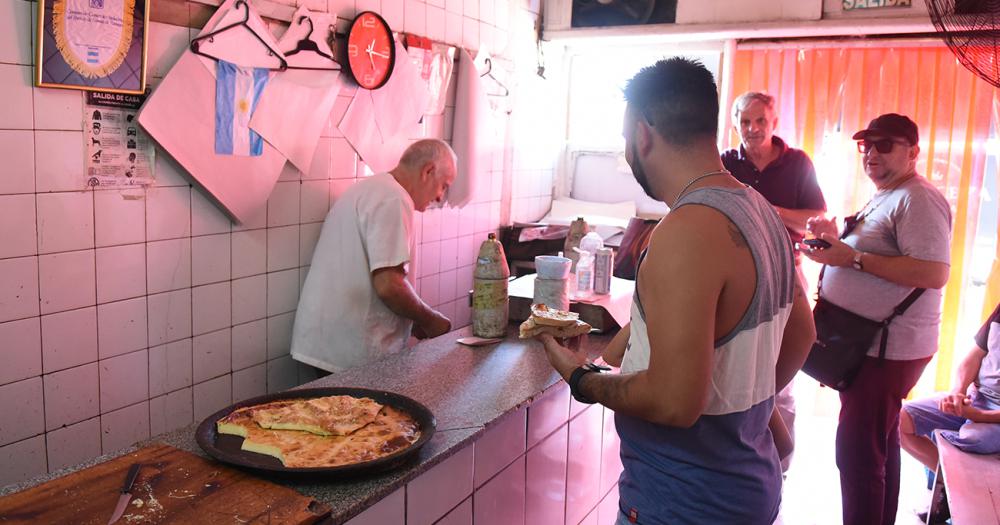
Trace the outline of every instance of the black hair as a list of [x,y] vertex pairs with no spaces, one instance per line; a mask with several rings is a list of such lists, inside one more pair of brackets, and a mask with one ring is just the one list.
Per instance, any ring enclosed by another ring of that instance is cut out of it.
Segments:
[[653,126],[664,140],[673,144],[686,145],[698,138],[716,138],[718,127],[719,104],[717,88],[711,73],[697,60],[676,57],[659,61],[640,70],[627,84],[624,91],[624,96],[630,110]]

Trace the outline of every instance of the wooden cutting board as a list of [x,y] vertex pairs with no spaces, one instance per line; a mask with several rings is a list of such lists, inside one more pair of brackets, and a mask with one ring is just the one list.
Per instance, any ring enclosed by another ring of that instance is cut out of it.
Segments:
[[330,515],[330,507],[295,491],[170,446],[157,444],[0,499],[0,524],[50,523],[69,524],[106,524],[116,505],[128,469],[134,462],[142,465],[132,490],[133,498],[117,525],[132,525],[170,523],[197,524],[201,523],[258,524],[316,524]]

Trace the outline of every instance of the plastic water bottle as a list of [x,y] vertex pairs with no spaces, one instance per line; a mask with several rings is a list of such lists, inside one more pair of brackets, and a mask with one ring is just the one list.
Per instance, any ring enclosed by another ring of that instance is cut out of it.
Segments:
[[576,279],[577,283],[577,290],[576,295],[581,298],[589,297],[592,293],[593,289],[594,265],[594,256],[590,251],[580,249],[579,254],[579,259],[577,263]]

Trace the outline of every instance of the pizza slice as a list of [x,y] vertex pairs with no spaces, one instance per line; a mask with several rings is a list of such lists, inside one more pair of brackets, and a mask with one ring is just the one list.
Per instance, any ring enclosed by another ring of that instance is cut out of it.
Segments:
[[320,435],[295,430],[265,429],[254,422],[253,413],[257,408],[271,409],[277,406],[286,406],[289,402],[278,402],[237,410],[217,421],[218,433],[243,436],[242,450],[268,455],[277,458],[285,467],[298,468],[332,467],[359,463],[380,458],[404,448],[417,441],[421,434],[418,423],[407,413],[389,406],[384,406],[371,423],[349,435]]
[[547,333],[557,338],[569,338],[589,333],[592,327],[587,323],[580,320],[578,313],[549,308],[541,304],[535,304],[531,307],[532,315],[520,325],[519,335],[521,339],[534,337],[543,333]]
[[320,435],[348,435],[373,422],[383,406],[369,398],[357,398],[345,395],[296,400],[290,403],[258,408],[252,411],[252,419],[263,428],[279,430],[298,430]]

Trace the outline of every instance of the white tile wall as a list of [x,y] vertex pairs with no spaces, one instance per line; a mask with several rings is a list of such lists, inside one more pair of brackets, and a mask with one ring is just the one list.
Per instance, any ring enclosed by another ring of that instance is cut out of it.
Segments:
[[42,404],[42,395],[43,385],[40,377],[35,377],[0,387],[0,397],[19,401],[15,403],[5,404],[0,415],[4,423],[0,430],[0,445],[5,445],[42,433],[44,429],[44,410]]
[[19,65],[0,64],[0,94],[6,102],[0,110],[0,126],[4,129],[33,129],[32,98],[32,67]]
[[21,194],[19,195],[0,195],[0,236],[4,241],[0,246],[0,258],[19,257],[37,254],[37,241],[35,213],[35,197],[30,194]]
[[41,192],[66,191],[78,191],[86,188],[84,176],[84,136],[82,132],[70,131],[34,131],[35,170],[36,191]]
[[102,445],[102,453],[110,453],[124,448],[149,437],[149,401],[140,403],[114,411],[103,413],[101,417]]
[[255,366],[233,372],[233,401],[235,402],[266,394],[267,390],[266,385],[267,376],[265,363]]
[[266,340],[267,334],[267,325],[265,319],[243,324],[232,327],[232,370],[239,370],[265,362],[267,358]]
[[98,327],[97,310],[94,306],[60,313],[41,316],[42,354],[43,370],[46,374],[96,361],[98,357]]
[[[110,190],[94,191],[95,237],[96,245],[100,247],[145,242],[145,197],[141,194],[136,194],[135,190],[126,191]],[[145,268],[144,262],[140,268]]]
[[46,429],[50,430],[81,421],[99,415],[98,369],[97,362],[57,372],[43,376],[44,390]]
[[180,238],[153,242],[149,242],[146,246],[147,258],[147,289],[150,294],[191,287],[192,260],[191,253],[191,238]]
[[5,341],[0,347],[0,362],[5,363],[0,369],[0,385],[40,375],[42,371],[42,359],[40,319],[35,317],[0,324],[0,341]]
[[191,339],[184,339],[169,344],[152,347],[149,351],[149,390],[150,396],[154,397],[188,387],[192,386],[192,372],[193,352]]
[[90,248],[94,247],[93,195],[89,192],[64,192],[62,193],[38,194],[37,199],[38,248],[42,254]]
[[[22,479],[190,422],[237,398],[298,385],[298,368],[287,352],[298,294],[329,206],[361,176],[371,174],[336,127],[355,91],[349,84],[340,92],[309,173],[287,170],[260,214],[241,225],[233,225],[174,160],[161,152],[156,157],[154,187],[93,191],[86,188],[81,92],[32,87],[32,2],[0,2],[0,155],[5,161],[0,184],[0,331],[1,387],[33,380],[43,391],[33,403],[44,413],[44,426],[15,442],[0,446],[0,483]],[[504,178],[532,178],[544,167],[533,163],[530,171],[494,165],[487,187],[465,211],[437,210],[416,219],[417,240],[429,245],[413,257],[427,288],[426,300],[452,318],[455,328],[468,324],[470,312],[464,295],[470,286],[474,253],[487,230],[496,227],[504,205],[498,191]],[[524,8],[506,0],[321,0],[316,6],[337,12],[345,20],[364,8],[382,12],[396,28],[478,48],[516,39],[533,51],[534,31],[505,33],[510,11]],[[154,83],[170,68],[188,42],[191,30],[153,22],[149,31],[149,73]],[[426,118],[420,135],[450,137],[455,92],[452,85],[444,114]],[[541,195],[515,196],[513,207],[540,207]],[[452,515],[471,516],[471,500],[466,500]],[[0,415],[13,410],[13,401],[0,395]],[[514,55],[496,57],[496,63],[513,70]],[[523,68],[534,76],[534,52]],[[129,376],[125,383],[104,384],[111,377]]]
[[97,298],[98,304],[146,295],[146,246],[142,244],[129,244],[96,249],[96,260]]
[[98,323],[98,339],[99,357],[103,359],[147,348],[147,301],[145,296],[133,299],[99,305],[97,309]]
[[40,435],[6,446],[0,447],[0,463],[6,467],[0,470],[0,485],[6,485],[29,479],[43,474],[47,472],[45,442],[45,436]]
[[62,311],[96,304],[95,255],[94,250],[73,251],[40,256],[38,260],[39,264],[39,299],[42,314]]
[[0,130],[0,158],[5,159],[5,176],[0,179],[0,194],[33,193],[35,189],[34,142],[34,132],[21,130]]
[[193,390],[193,397],[194,419],[200,420],[225,407],[232,402],[232,375],[224,375],[202,383],[195,384]]
[[199,383],[226,374],[231,371],[231,330],[227,328],[219,331],[193,337],[193,358],[194,382]]
[[0,321],[6,321],[39,315],[39,270],[37,257],[23,257],[25,258],[0,259],[0,274],[3,278],[0,282]]
[[118,356],[100,361],[100,402],[102,411],[115,410],[148,399],[148,378],[147,373],[148,353],[145,349],[132,353]]
[[232,326],[231,313],[231,285],[229,281],[192,288],[193,335],[198,335]]
[[195,237],[191,238],[192,266],[192,285],[199,285],[224,281],[229,281],[231,274],[231,256],[232,252],[231,239],[231,233]]
[[45,437],[46,441],[48,460],[50,471],[77,464],[101,454],[101,439],[100,418],[96,417],[79,423],[51,431]]
[[34,121],[35,129],[56,130],[64,130],[83,131],[83,95],[80,91],[40,88],[34,88]]

